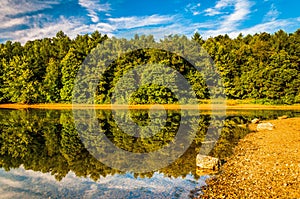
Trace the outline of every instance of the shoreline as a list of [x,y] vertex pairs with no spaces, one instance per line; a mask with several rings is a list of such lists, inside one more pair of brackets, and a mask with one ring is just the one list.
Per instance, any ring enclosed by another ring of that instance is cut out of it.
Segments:
[[269,105],[247,104],[230,105],[214,104],[212,108],[212,104],[187,105],[166,104],[160,105],[119,105],[103,104],[87,105],[83,104],[77,105],[69,104],[55,103],[53,104],[0,104],[0,109],[54,109],[58,110],[79,109],[101,109],[105,110],[110,109],[159,109],[176,110],[180,109],[187,110],[236,110],[275,110],[300,110],[300,104],[292,105]]
[[296,118],[290,118],[282,120],[270,120],[262,122],[269,122],[275,125],[274,130],[269,130],[255,131],[256,125],[252,124],[248,127],[252,130],[252,133],[248,134],[242,139],[238,143],[233,154],[222,167],[220,173],[207,181],[207,185],[201,189],[203,193],[199,198],[300,198],[300,191],[299,193],[300,181],[300,117]]

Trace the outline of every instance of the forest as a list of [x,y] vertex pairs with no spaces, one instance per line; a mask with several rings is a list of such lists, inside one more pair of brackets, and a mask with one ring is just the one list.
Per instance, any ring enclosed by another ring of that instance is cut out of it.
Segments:
[[[195,41],[205,49],[215,63],[216,71],[220,76],[223,82],[224,88],[221,92],[225,94],[227,99],[242,99],[253,100],[253,103],[272,104],[291,104],[300,103],[300,29],[291,34],[280,29],[273,34],[263,32],[245,36],[241,34],[235,38],[231,38],[227,35],[221,35],[204,39],[199,33],[195,33],[190,39],[185,36],[171,35],[160,40],[156,41],[152,35],[142,36],[135,35],[132,39],[118,38],[111,38],[96,31],[91,34],[78,35],[73,40],[62,31],[58,32],[55,37],[29,41],[24,44],[10,41],[0,44],[0,103],[23,103],[27,104],[42,103],[71,103],[75,79],[78,71],[88,55],[102,42],[112,40],[110,48],[117,52],[125,45],[133,45],[147,43],[156,43],[164,45],[171,41],[175,41],[181,44],[180,48],[188,50],[187,41]],[[164,63],[179,71],[190,83],[199,101],[211,98],[206,81],[202,76],[194,72],[189,62],[180,56],[160,50],[145,48],[118,57],[104,73],[103,77],[99,79],[95,93],[94,102],[100,104],[110,103],[118,80],[135,66],[150,63]],[[161,85],[147,84],[131,92],[129,103],[134,104],[152,104],[157,103],[168,104],[177,103],[178,99],[171,90]],[[156,72],[147,70],[144,74]]]

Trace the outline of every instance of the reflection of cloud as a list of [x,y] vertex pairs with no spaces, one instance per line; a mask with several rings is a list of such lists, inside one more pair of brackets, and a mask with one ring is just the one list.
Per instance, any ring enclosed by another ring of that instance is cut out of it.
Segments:
[[74,198],[126,198],[130,197],[145,198],[172,198],[177,194],[185,198],[189,193],[192,190],[197,186],[203,185],[205,178],[197,182],[192,176],[188,176],[184,179],[180,178],[171,178],[165,177],[161,174],[155,173],[152,178],[134,178],[132,174],[118,175],[102,177],[99,181],[95,182],[88,178],[77,178],[74,173],[70,172],[62,181],[58,182],[54,178],[50,173],[44,173],[25,170],[23,167],[6,172],[2,169],[0,169],[0,186],[1,197],[20,198],[26,196],[26,198],[49,198],[63,198],[67,197]]
[[1,177],[0,176],[0,181],[1,187],[6,186],[8,186],[16,188],[21,188],[22,186],[23,185],[19,182],[18,182],[8,179]]

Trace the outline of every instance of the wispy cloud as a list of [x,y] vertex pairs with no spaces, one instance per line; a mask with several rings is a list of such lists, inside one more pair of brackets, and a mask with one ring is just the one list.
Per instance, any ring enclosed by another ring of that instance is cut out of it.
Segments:
[[130,29],[140,27],[150,26],[157,25],[161,25],[170,23],[173,19],[174,21],[174,16],[154,15],[150,15],[152,16],[142,16],[136,17],[138,16],[128,17],[112,18],[108,18],[108,21],[114,26],[118,29]]
[[209,16],[213,16],[222,14],[223,13],[218,10],[213,8],[209,8],[204,11],[206,14],[204,15]]
[[27,0],[1,0],[0,15],[0,17],[6,17],[10,16],[12,17],[18,14],[28,13],[31,12],[36,11],[43,10],[47,8],[51,8],[53,5],[58,4],[59,4],[59,1],[57,0],[44,0],[46,1],[34,0],[29,1]]
[[243,33],[245,35],[249,34],[253,34],[262,32],[266,32],[273,33],[279,30],[279,29],[283,29],[287,31],[292,30],[290,29],[296,26],[300,23],[300,17],[297,18],[281,19],[280,19],[255,25],[255,26],[248,28],[238,30],[230,32],[229,34],[231,37],[235,37],[238,36],[239,33]]
[[85,8],[88,12],[88,16],[91,18],[92,22],[96,23],[99,22],[99,18],[98,13],[101,12],[106,12],[110,10],[110,4],[106,3],[105,4],[101,4],[99,0],[79,0],[79,5]]
[[[253,19],[251,13],[255,11],[253,0],[217,0],[213,6],[201,10],[204,3],[189,3],[184,8],[186,12],[181,12],[166,14],[155,14],[135,15],[122,15],[115,17],[113,4],[104,3],[97,0],[77,0],[74,8],[87,13],[86,15],[69,13],[59,13],[56,9],[64,0],[1,0],[0,17],[1,22],[0,26],[1,42],[8,40],[19,41],[24,44],[26,41],[48,37],[53,37],[58,31],[62,30],[72,38],[79,34],[84,34],[93,32],[97,30],[103,34],[113,36],[131,38],[135,34],[152,34],[157,39],[163,38],[164,36],[172,34],[183,34],[189,37],[197,31],[205,38],[222,34],[226,34],[233,36],[239,33],[254,33],[260,31],[272,32],[278,29],[291,30],[299,24],[299,18],[283,19],[279,19],[280,12],[276,8],[275,4],[269,3],[269,10],[264,9],[260,14],[264,12],[264,17],[256,21],[256,25],[249,27],[245,27],[245,22]],[[196,21],[196,19],[201,19],[202,16],[203,21]],[[55,15],[51,14],[55,9]],[[260,20],[263,23],[259,24]]]
[[182,21],[177,20],[179,21],[174,22],[174,23],[163,26],[157,27],[141,27],[134,29],[128,30],[124,30],[116,33],[118,37],[119,36],[122,37],[131,38],[133,34],[147,35],[152,34],[156,39],[160,39],[165,37],[166,36],[174,34],[182,35],[186,35],[188,37],[192,36],[197,30],[208,29],[214,28],[215,25],[211,23],[207,22],[199,23],[191,23],[187,21],[182,22]]
[[90,33],[98,29],[101,33],[111,35],[114,29],[114,27],[106,23],[89,24],[89,25],[84,24],[83,20],[77,18],[71,17],[72,18],[67,18],[63,16],[55,20],[49,20],[49,16],[43,15],[41,14],[34,17],[36,22],[31,23],[31,27],[27,29],[23,29],[12,31],[2,32],[2,38],[6,38],[8,39],[12,38],[12,40],[16,40],[22,43],[26,43],[26,41],[42,38],[55,36],[56,33],[61,30],[66,33],[72,38],[76,37],[76,35]]
[[[20,32],[16,29],[14,31],[14,27],[21,26],[26,26],[33,27],[34,29],[35,23],[30,25],[30,22],[35,21],[36,21],[36,19],[40,17],[40,14],[29,15],[31,14],[31,13],[40,11],[51,8],[55,5],[59,4],[59,0],[48,0],[42,1],[34,0],[30,1],[26,0],[2,0],[1,3],[0,11],[1,31],[1,35],[2,39],[23,39],[19,37],[18,38]],[[26,30],[25,33],[29,30]],[[13,36],[15,35],[16,37]]]
[[15,18],[1,17],[1,29],[11,28],[12,27],[24,24],[28,22],[28,18],[26,17]]
[[212,16],[219,15],[224,13],[225,12],[221,10],[230,6],[232,6],[237,2],[234,0],[219,0],[213,8],[209,8],[204,11],[206,16]]
[[221,0],[216,3],[216,4],[214,8],[210,8],[214,11],[210,13],[210,17],[214,12],[219,12],[223,9],[234,6],[233,7],[233,11],[232,12],[228,14],[224,14],[223,12],[222,16],[219,19],[216,24],[216,28],[215,29],[206,31],[205,35],[213,36],[223,34],[227,34],[231,32],[236,31],[241,23],[248,17],[249,13],[251,13],[251,3],[247,0]]
[[265,23],[267,21],[273,21],[277,19],[280,14],[280,13],[277,9],[275,5],[276,4],[272,4],[270,9],[265,16],[264,19]]
[[201,4],[200,3],[194,4],[190,3],[186,6],[185,10],[186,12],[190,12],[195,16],[201,14],[201,11],[200,13],[199,9],[201,6]]

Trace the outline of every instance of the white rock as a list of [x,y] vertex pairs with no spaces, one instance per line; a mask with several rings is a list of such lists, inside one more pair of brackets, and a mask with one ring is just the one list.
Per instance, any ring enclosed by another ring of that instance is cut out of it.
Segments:
[[196,158],[196,163],[197,167],[200,167],[201,169],[218,170],[220,166],[220,160],[217,158],[212,157],[210,156],[202,155],[198,154]]
[[274,125],[268,122],[269,123],[261,123],[257,125],[257,131],[264,130],[273,130],[274,126]]

